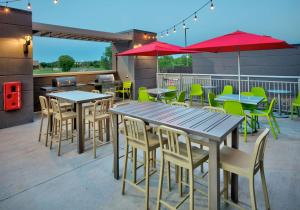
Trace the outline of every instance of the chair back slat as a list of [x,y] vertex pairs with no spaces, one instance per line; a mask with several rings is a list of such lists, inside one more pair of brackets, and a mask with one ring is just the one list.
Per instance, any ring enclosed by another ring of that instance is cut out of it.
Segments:
[[253,168],[254,171],[258,165],[263,162],[265,149],[266,147],[267,137],[269,133],[270,130],[266,128],[263,132],[258,138],[256,141],[254,149],[252,155],[252,161],[251,165]]
[[44,111],[48,112],[49,110],[48,101],[46,97],[44,96],[39,96],[39,99],[42,113]]
[[[165,155],[175,159],[178,161],[180,161],[185,164],[192,164],[192,158],[191,145],[190,140],[186,132],[176,129],[165,126],[159,126],[158,131],[160,143],[161,150],[163,155]],[[182,145],[184,146],[180,146],[180,144]]]
[[125,131],[125,137],[127,142],[143,149],[147,149],[149,145],[148,143],[148,139],[147,135],[145,122],[139,119],[133,118],[128,116],[124,116],[123,120]]
[[108,112],[108,110],[110,106],[110,100],[108,99],[101,99],[103,100],[98,100],[94,103],[93,114],[94,118],[98,118],[96,117],[104,114],[107,114]]
[[110,99],[110,106],[108,107],[112,108],[114,104],[116,94],[115,93],[110,91],[107,91],[103,94],[107,94],[112,96]]
[[62,113],[61,111],[60,104],[59,100],[55,99],[51,99],[50,101],[52,109],[54,114],[56,114],[60,115],[61,118]]

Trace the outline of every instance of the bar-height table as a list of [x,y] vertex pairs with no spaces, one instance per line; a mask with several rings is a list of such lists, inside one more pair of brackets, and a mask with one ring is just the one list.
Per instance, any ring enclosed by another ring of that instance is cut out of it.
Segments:
[[[84,136],[83,129],[84,123],[82,119],[83,114],[82,111],[82,104],[88,102],[96,100],[100,100],[110,98],[113,96],[106,94],[101,94],[89,92],[81,91],[67,91],[65,92],[51,93],[47,94],[48,96],[59,99],[65,100],[72,103],[76,104],[76,114],[77,112],[76,122],[77,138],[78,152],[79,154],[83,152],[84,150]],[[107,132],[107,138],[109,138],[109,129]]]
[[[220,209],[220,171],[219,167],[220,152],[219,148],[221,143],[222,143],[229,133],[232,133],[232,148],[238,148],[238,125],[243,121],[243,117],[229,115],[221,113],[216,113],[197,108],[188,108],[159,103],[132,103],[129,104],[110,109],[113,120],[113,128],[112,133],[114,141],[114,175],[115,179],[119,179],[119,144],[118,121],[118,115],[125,115],[141,119],[149,123],[160,125],[164,125],[183,130],[190,134],[201,136],[209,138],[209,209]],[[238,176],[232,173],[231,184],[231,197],[234,202],[238,202]]]

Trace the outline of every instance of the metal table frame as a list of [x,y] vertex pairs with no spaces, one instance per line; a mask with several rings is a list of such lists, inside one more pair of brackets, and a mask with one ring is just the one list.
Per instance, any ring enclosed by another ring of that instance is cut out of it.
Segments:
[[[110,109],[113,120],[112,132],[114,157],[114,178],[119,180],[119,146],[118,115],[125,115],[141,119],[148,123],[170,126],[175,128],[184,130],[190,134],[198,135],[209,138],[209,209],[220,209],[220,170],[219,166],[220,154],[220,144],[222,143],[229,133],[232,133],[232,148],[238,149],[239,143],[238,126],[243,121],[243,117],[229,115],[221,113],[215,113],[203,110],[203,109],[178,107],[160,103],[133,103]],[[231,198],[233,202],[238,202],[238,175],[232,173],[231,184]]]
[[270,93],[277,94],[278,98],[277,96],[278,100],[278,113],[273,115],[278,118],[286,118],[289,116],[287,115],[282,113],[281,106],[282,106],[281,95],[284,94],[288,94],[292,92],[287,90],[281,89],[268,89],[270,90],[266,90]]
[[[66,92],[51,93],[47,94],[47,96],[55,98],[64,100],[76,104],[76,111],[77,115],[76,120],[77,140],[78,153],[80,154],[80,153],[84,152],[84,137],[83,128],[84,124],[82,116],[83,116],[82,109],[82,104],[88,102],[96,100],[99,100],[111,98],[113,96],[106,94],[101,94],[89,92],[81,91],[64,91]],[[107,133],[106,137],[108,141],[110,137],[109,127],[107,127]]]

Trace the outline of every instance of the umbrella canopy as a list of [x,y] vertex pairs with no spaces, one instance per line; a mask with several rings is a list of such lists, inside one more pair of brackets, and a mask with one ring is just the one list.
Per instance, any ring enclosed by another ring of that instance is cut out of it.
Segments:
[[238,74],[239,94],[240,98],[241,87],[240,80],[240,51],[268,50],[275,49],[294,48],[284,41],[273,38],[269,36],[252,34],[240,31],[235,32],[218,37],[192,45],[182,49],[189,50],[201,52],[210,52],[214,53],[225,52],[238,52]]
[[269,36],[252,34],[240,31],[235,32],[218,37],[205,41],[195,44],[194,44],[182,49],[191,50],[205,52],[211,52],[213,53],[224,52],[251,51],[258,50],[265,50],[276,49],[293,48],[284,41],[273,38]]
[[162,56],[176,54],[178,54],[191,53],[195,51],[191,51],[182,49],[182,47],[166,43],[158,41],[157,41],[146,44],[139,47],[135,48],[116,54],[118,56]]

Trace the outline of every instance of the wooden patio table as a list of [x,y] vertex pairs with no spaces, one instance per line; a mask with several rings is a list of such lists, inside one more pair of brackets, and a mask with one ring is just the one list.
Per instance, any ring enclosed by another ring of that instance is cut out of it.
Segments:
[[[66,91],[64,92],[51,93],[47,94],[47,95],[54,98],[60,99],[76,104],[76,111],[77,115],[76,120],[77,140],[78,149],[77,149],[79,154],[83,152],[84,150],[84,137],[83,128],[84,124],[82,116],[83,116],[82,109],[82,104],[87,102],[105,99],[110,98],[113,96],[106,94],[101,94],[89,92],[81,91]],[[106,136],[109,141],[109,128],[107,128],[107,134]]]
[[[114,142],[113,148],[114,152],[114,175],[115,179],[119,179],[119,143],[118,120],[118,115],[124,115],[133,117],[144,120],[145,122],[160,125],[164,125],[183,130],[190,134],[192,134],[209,138],[209,209],[220,209],[220,171],[219,167],[220,151],[220,145],[226,138],[229,133],[232,133],[232,148],[238,148],[238,125],[243,121],[243,117],[229,115],[221,113],[217,113],[197,108],[188,108],[159,103],[150,103],[133,103],[109,109],[111,110],[113,121],[112,134]],[[234,202],[238,202],[238,176],[232,173],[231,186],[231,197]]]

